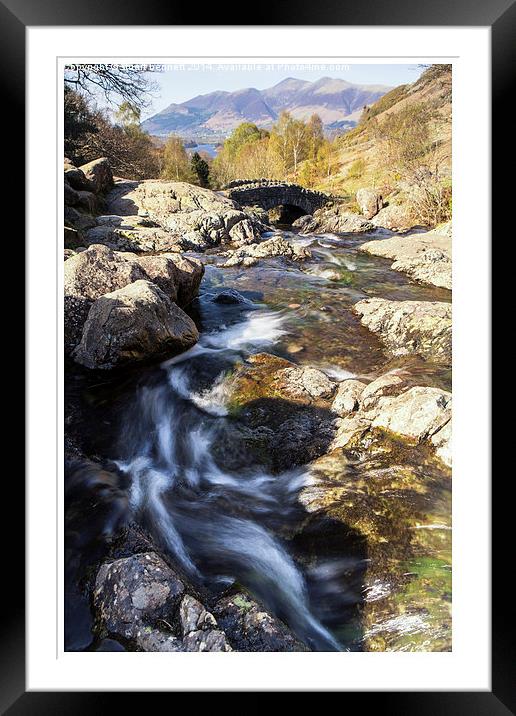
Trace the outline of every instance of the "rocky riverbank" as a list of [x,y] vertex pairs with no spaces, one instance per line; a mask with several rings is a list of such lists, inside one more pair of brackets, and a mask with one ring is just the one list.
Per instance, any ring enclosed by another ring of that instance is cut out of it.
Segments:
[[373,255],[394,259],[392,266],[394,270],[403,271],[416,280],[452,290],[452,226],[450,222],[434,230],[424,233],[408,233],[398,236],[370,241],[361,245],[360,250]]
[[[309,649],[404,649],[449,649],[449,492],[451,457],[451,307],[446,276],[451,259],[444,237],[433,232],[362,242],[361,233],[375,231],[369,219],[383,211],[381,196],[361,195],[362,217],[327,206],[301,221],[300,233],[273,231],[263,210],[243,208],[225,196],[184,183],[114,180],[104,159],[78,169],[65,162],[65,349],[70,362],[66,412],[67,587],[71,604],[89,613],[86,631],[69,617],[69,649],[161,651],[297,651]],[[397,258],[392,272],[375,255]],[[438,247],[447,259],[435,258]]]

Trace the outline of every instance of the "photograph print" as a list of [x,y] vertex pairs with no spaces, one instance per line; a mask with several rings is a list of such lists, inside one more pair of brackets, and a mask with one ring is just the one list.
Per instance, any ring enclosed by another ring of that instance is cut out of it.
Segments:
[[68,64],[58,82],[63,84],[64,230],[64,560],[65,650],[71,652],[446,652],[452,650],[451,420],[452,416],[452,66],[448,64],[345,63],[247,64],[193,63],[172,59],[158,63]]

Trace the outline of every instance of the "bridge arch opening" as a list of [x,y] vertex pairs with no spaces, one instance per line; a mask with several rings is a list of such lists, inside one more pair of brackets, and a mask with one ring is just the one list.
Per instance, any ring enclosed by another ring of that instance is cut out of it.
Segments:
[[271,223],[277,226],[290,226],[294,221],[307,213],[304,209],[293,204],[281,204],[268,210],[269,219]]

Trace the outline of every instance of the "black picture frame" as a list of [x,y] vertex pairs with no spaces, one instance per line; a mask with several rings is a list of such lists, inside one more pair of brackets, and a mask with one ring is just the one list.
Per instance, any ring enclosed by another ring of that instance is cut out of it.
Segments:
[[[0,79],[4,113],[9,116],[9,144],[16,147],[16,160],[10,160],[9,171],[4,174],[11,206],[22,203],[21,188],[26,183],[22,148],[25,143],[24,113],[25,107],[25,31],[28,26],[127,25],[193,25],[201,13],[204,25],[277,25],[490,26],[492,33],[492,95],[493,103],[492,136],[498,140],[493,149],[492,170],[497,182],[494,194],[501,207],[511,207],[512,184],[499,179],[514,152],[510,131],[506,133],[507,111],[511,96],[511,81],[514,71],[516,23],[516,0],[460,0],[452,3],[448,0],[370,0],[366,2],[321,0],[314,4],[301,0],[277,0],[273,8],[259,4],[253,6],[249,22],[228,5],[229,16],[239,22],[224,22],[221,6],[197,8],[151,0],[141,3],[136,0],[91,0],[79,3],[67,0],[0,0]],[[438,714],[442,716],[459,714],[495,716],[516,713],[515,673],[516,653],[511,599],[506,594],[507,564],[504,560],[504,544],[510,544],[510,493],[513,476],[509,475],[503,485],[493,484],[493,567],[494,579],[492,599],[492,690],[467,692],[351,692],[344,695],[343,708],[378,708],[382,714]],[[4,592],[8,597],[8,604],[2,611],[0,709],[9,715],[83,713],[120,707],[121,693],[25,692],[25,607],[23,552],[25,511],[24,487],[19,468],[11,473],[8,511],[15,520],[4,537],[3,576],[8,575]],[[493,211],[493,234],[502,233],[502,212]],[[21,206],[17,212],[17,235],[21,235],[24,212]],[[8,316],[9,328],[15,333],[15,318]],[[130,694],[133,708],[138,694]],[[21,239],[16,251],[22,253]]]

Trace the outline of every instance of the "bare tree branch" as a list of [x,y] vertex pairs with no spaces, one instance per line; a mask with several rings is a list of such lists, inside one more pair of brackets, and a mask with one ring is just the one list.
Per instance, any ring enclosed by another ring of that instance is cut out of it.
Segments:
[[122,102],[129,102],[133,107],[142,108],[148,106],[152,98],[152,94],[156,89],[156,84],[150,81],[145,74],[153,70],[145,66],[137,67],[130,65],[107,65],[102,64],[96,65],[77,64],[65,66],[64,83],[74,89],[79,90],[91,96],[95,96],[96,92],[100,92],[109,104],[118,106]]

